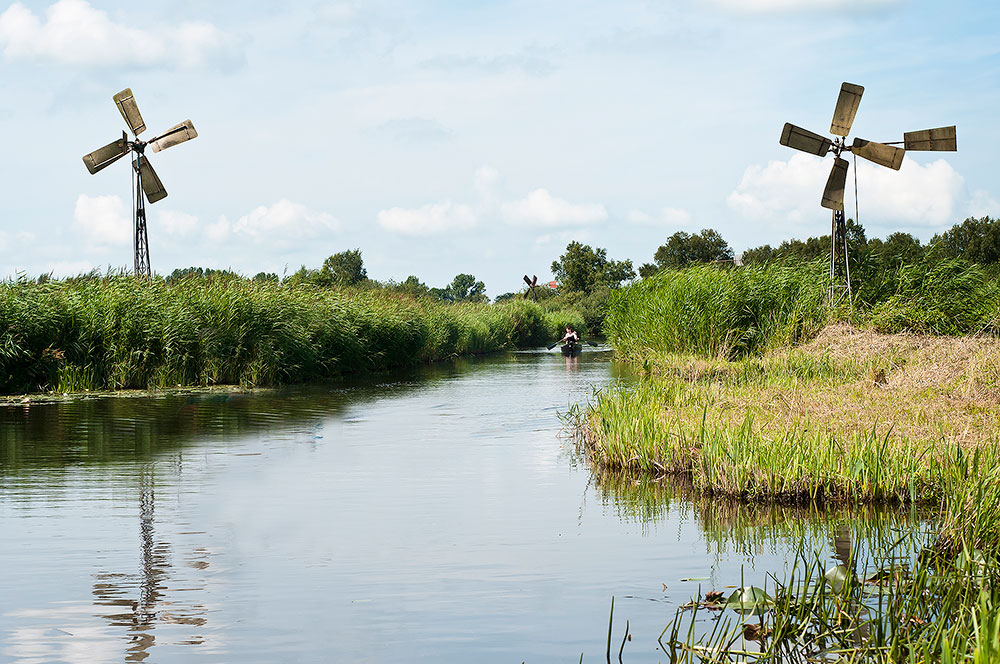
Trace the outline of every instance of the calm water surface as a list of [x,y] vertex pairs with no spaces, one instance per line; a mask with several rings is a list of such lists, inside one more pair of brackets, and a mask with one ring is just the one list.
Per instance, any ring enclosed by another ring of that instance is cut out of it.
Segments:
[[783,510],[746,509],[684,498],[684,491],[661,484],[595,476],[570,441],[561,437],[558,414],[613,380],[627,380],[605,352],[589,353],[572,365],[556,354],[526,352],[453,363],[377,381],[249,394],[112,398],[0,408],[0,662],[235,661],[516,662],[603,661],[610,600],[615,595],[616,646],[628,617],[632,634],[625,662],[661,661],[655,640],[680,604],[706,588],[765,582],[805,549],[827,559],[832,530],[901,529],[908,519],[901,515],[826,516]]

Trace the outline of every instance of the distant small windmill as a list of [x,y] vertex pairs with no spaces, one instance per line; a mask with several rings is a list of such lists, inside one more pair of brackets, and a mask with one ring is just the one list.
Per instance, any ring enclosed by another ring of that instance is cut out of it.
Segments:
[[538,279],[536,275],[529,279],[527,275],[524,275],[523,279],[528,286],[528,291],[526,291],[524,296],[526,300],[529,294],[537,301],[538,299],[537,294],[535,290],[537,286],[537,279]]
[[[844,82],[838,98],[830,130],[837,138],[833,140],[788,123],[783,128],[780,144],[821,157],[833,151],[835,160],[823,193],[821,205],[833,211],[831,236],[830,277],[830,298],[832,302],[838,289],[850,299],[851,291],[843,200],[849,162],[840,155],[846,151],[880,165],[899,170],[905,151],[957,151],[956,126],[950,126],[904,133],[904,141],[881,143],[856,138],[849,147],[846,140],[852,125],[864,90],[862,86]],[[855,192],[857,174],[855,169]],[[893,147],[902,144],[904,148]]]
[[136,276],[146,278],[151,276],[145,209],[145,200],[152,204],[166,197],[167,193],[160,180],[145,156],[144,151],[147,145],[157,152],[197,137],[197,132],[190,120],[180,123],[162,134],[147,141],[138,140],[138,135],[146,130],[146,126],[138,108],[131,89],[127,88],[114,95],[113,99],[135,138],[130,142],[124,130],[121,138],[83,157],[84,164],[93,175],[131,152],[134,175],[133,186],[134,250],[134,267]]

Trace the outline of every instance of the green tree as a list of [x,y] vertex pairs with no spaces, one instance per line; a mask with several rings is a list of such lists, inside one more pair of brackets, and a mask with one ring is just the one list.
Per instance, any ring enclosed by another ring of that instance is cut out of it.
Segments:
[[971,262],[982,264],[1000,263],[1000,220],[988,217],[969,218],[942,234],[933,236],[931,243],[935,248],[935,254],[945,257],[960,257]]
[[[673,269],[680,268],[692,263],[705,263],[719,261],[732,261],[734,256],[732,249],[719,233],[712,229],[703,229],[700,233],[690,234],[680,231],[670,236],[664,244],[658,247],[654,255],[655,269]],[[640,269],[640,274],[649,275],[654,268],[654,264],[644,264]]]
[[919,262],[924,254],[924,249],[917,238],[905,232],[898,232],[889,235],[885,240],[874,239],[869,241],[867,245],[867,252],[869,259],[874,261],[878,264],[880,269],[895,268],[903,264],[911,264]]
[[[802,261],[808,261],[822,257],[829,257],[830,251],[830,235],[824,235],[819,237],[810,237],[805,240],[792,239],[783,241],[779,247],[773,248],[769,245],[748,249],[742,253],[742,263],[747,264],[790,258]],[[868,241],[863,226],[852,219],[846,219],[846,232],[850,258],[853,264],[861,260],[867,250]]]
[[330,256],[325,260],[320,271],[324,280],[328,280],[330,284],[342,286],[355,286],[367,280],[367,273],[364,267],[361,253],[359,249],[340,252]]
[[617,261],[607,259],[607,250],[603,248],[594,249],[573,240],[567,247],[565,253],[552,263],[551,269],[563,290],[590,293],[599,286],[616,287],[624,281],[634,278],[635,274],[631,260]]
[[415,297],[425,296],[429,294],[430,289],[414,275],[410,275],[395,288],[399,291]]
[[482,302],[486,300],[484,283],[478,280],[471,274],[462,273],[457,275],[446,289],[452,300],[458,302],[464,301],[475,302]]

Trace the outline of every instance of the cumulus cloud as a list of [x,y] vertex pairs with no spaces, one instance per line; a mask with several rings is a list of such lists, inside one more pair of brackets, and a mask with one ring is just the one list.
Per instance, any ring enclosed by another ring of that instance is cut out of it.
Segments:
[[76,201],[73,217],[73,227],[82,234],[89,247],[104,249],[129,245],[132,241],[133,225],[132,215],[118,195],[92,197],[81,194]]
[[691,222],[691,216],[687,211],[682,209],[669,207],[665,207],[656,214],[649,214],[640,210],[632,210],[625,216],[629,222],[642,225],[663,226],[671,227],[682,226],[688,226]]
[[236,39],[207,22],[187,22],[146,30],[114,22],[106,12],[96,9],[84,0],[59,0],[39,15],[17,1],[0,15],[0,49],[6,59],[42,62],[79,67],[135,67],[144,68],[167,67],[194,68],[209,66],[230,70],[244,63],[242,47]]
[[[862,221],[865,217],[917,226],[935,226],[951,222],[964,194],[964,179],[943,159],[923,165],[905,157],[902,166],[898,172],[859,160],[857,177]],[[771,161],[766,166],[754,165],[747,168],[740,183],[727,199],[729,206],[746,218],[757,221],[786,222],[798,224],[820,218],[825,213],[819,204],[831,165],[831,160],[796,154],[787,161]],[[848,174],[848,195],[845,205],[849,213],[852,206],[853,176]]]
[[902,4],[902,0],[710,0],[710,4],[729,10],[742,13],[795,13],[837,11],[876,11],[881,10]]
[[259,206],[233,223],[223,215],[216,223],[206,226],[206,234],[209,239],[218,242],[231,237],[243,239],[281,249],[298,246],[305,241],[319,239],[339,229],[339,222],[330,214],[311,209],[303,205],[282,199],[270,206]]
[[409,235],[428,235],[474,228],[481,219],[498,220],[516,226],[544,229],[561,228],[576,228],[601,223],[609,217],[607,211],[602,204],[575,204],[553,196],[545,189],[538,188],[520,200],[504,200],[501,175],[495,168],[485,165],[476,170],[473,185],[477,196],[473,205],[448,201],[427,204],[417,208],[395,207],[378,212],[377,221],[381,227],[392,232]]
[[406,235],[429,235],[454,230],[473,228],[477,222],[477,215],[471,206],[446,202],[428,204],[418,208],[409,209],[396,207],[380,211],[377,216],[378,224],[389,231]]
[[170,236],[185,237],[191,236],[199,228],[198,218],[192,215],[183,212],[168,210],[157,210],[157,213],[155,226]]
[[529,225],[545,227],[557,227],[590,225],[605,221],[609,215],[603,204],[574,204],[559,198],[553,197],[546,189],[538,188],[522,199],[501,204],[501,216],[505,221],[514,225]]

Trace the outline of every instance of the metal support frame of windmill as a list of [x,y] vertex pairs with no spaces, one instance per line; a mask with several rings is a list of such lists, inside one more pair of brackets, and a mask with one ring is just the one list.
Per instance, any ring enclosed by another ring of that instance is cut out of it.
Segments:
[[197,137],[197,132],[189,119],[145,142],[137,137],[146,127],[131,90],[127,88],[112,97],[135,140],[129,141],[124,130],[121,138],[83,157],[83,161],[91,174],[96,173],[128,154],[132,154],[133,179],[132,183],[133,199],[133,218],[134,270],[137,277],[147,279],[151,276],[149,245],[146,223],[145,207],[146,199],[151,204],[168,196],[165,188],[143,152],[147,146],[157,152]]
[[[857,138],[849,146],[846,139],[852,126],[864,90],[862,86],[844,82],[837,101],[830,130],[837,138],[833,140],[789,123],[785,123],[779,144],[822,157],[833,151],[835,159],[823,193],[821,206],[832,210],[829,299],[832,304],[844,297],[851,301],[850,270],[844,212],[844,194],[849,164],[841,155],[847,152],[898,171],[906,151],[957,151],[956,126],[949,126],[903,133],[903,141],[880,143]],[[855,163],[855,201],[857,206],[857,169]]]

